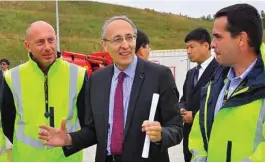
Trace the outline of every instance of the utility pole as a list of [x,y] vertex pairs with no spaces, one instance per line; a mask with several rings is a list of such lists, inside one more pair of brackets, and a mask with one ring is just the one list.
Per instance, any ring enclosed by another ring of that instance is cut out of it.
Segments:
[[59,13],[58,9],[59,11],[58,4],[58,0],[56,0],[56,29],[57,33],[56,31],[57,35],[57,51],[61,52],[60,51],[60,41],[59,26]]

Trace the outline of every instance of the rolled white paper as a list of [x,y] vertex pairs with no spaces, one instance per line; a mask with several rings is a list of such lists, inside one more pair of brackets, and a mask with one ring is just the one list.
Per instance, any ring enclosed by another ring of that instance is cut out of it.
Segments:
[[[155,114],[156,112],[157,106],[159,99],[159,94],[155,93],[154,92],[152,99],[151,107],[150,109],[149,120],[150,122],[154,121]],[[149,136],[146,133],[145,142],[144,140],[144,145],[142,153],[142,157],[144,158],[148,158],[149,156],[150,140]]]

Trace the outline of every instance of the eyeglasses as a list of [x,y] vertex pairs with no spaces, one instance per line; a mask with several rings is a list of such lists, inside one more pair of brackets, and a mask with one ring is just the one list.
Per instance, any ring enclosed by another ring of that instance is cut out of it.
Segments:
[[114,44],[119,45],[123,43],[124,39],[129,43],[131,43],[136,40],[136,35],[127,35],[124,37],[115,37],[111,40],[105,39],[102,40],[107,41],[108,41]]

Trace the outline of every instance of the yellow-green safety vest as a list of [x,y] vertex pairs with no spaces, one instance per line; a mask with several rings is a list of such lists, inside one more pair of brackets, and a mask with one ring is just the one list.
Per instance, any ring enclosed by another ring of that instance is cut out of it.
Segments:
[[[207,124],[206,124],[208,117],[207,113],[208,107],[208,102],[209,97],[212,87],[212,83],[210,82],[207,88],[206,100],[203,102],[205,103],[204,108],[204,124],[207,146],[208,148],[206,152],[205,148],[199,121],[200,112],[197,113],[194,119],[193,125],[189,137],[189,148],[192,154],[192,161],[197,161],[222,162],[227,161],[228,157],[230,161],[234,162],[237,161],[244,161],[265,162],[265,99],[258,99],[246,104],[238,106],[223,108],[216,113],[212,127],[211,134],[210,138],[207,137]],[[261,54],[264,62],[265,56],[265,47],[262,43],[261,50]],[[243,93],[248,91],[248,86],[233,95],[232,96]]]
[[54,128],[60,128],[61,120],[66,119],[67,121],[67,128],[68,132],[73,132],[79,130],[80,126],[78,118],[77,105],[77,97],[82,87],[84,81],[85,69],[73,64],[71,64],[59,58],[55,61],[49,69],[47,76],[45,76],[36,63],[30,58],[29,61],[12,69],[5,74],[6,81],[12,92],[16,109],[16,116],[15,120],[12,156],[12,161],[37,161],[39,162],[50,161],[54,162],[59,161],[72,161],[70,162],[82,161],[83,157],[83,152],[79,152],[68,157],[64,156],[62,148],[59,148],[44,146],[42,141],[38,139],[39,127],[41,125],[50,125],[50,119],[45,117],[44,115],[46,111],[45,102],[45,81],[48,82],[48,107],[54,107]]
[[8,162],[8,158],[6,150],[6,139],[4,134],[2,130],[2,125],[0,120],[0,162]]

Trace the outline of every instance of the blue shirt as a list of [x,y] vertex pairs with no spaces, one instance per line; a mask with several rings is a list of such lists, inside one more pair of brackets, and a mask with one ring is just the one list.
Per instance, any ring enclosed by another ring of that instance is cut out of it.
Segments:
[[[131,64],[129,65],[127,69],[123,71],[126,75],[124,79],[123,86],[123,97],[124,121],[124,127],[125,127],[127,115],[128,107],[130,98],[131,90],[135,74],[137,63],[138,58],[137,60],[136,54]],[[109,105],[109,119],[108,134],[107,151],[107,155],[111,155],[110,149],[111,139],[112,130],[113,124],[113,119],[114,101],[114,97],[116,88],[118,81],[118,76],[121,71],[117,68],[115,64],[114,65],[114,73],[112,79],[110,92]]]
[[219,110],[220,110],[223,105],[223,101],[225,93],[226,90],[229,83],[230,83],[228,91],[228,94],[227,99],[229,99],[231,95],[235,90],[248,74],[251,71],[255,64],[257,59],[256,59],[239,77],[236,77],[233,68],[230,68],[229,72],[228,73],[227,77],[229,81],[224,85],[218,97],[218,98],[215,109],[215,116]]

